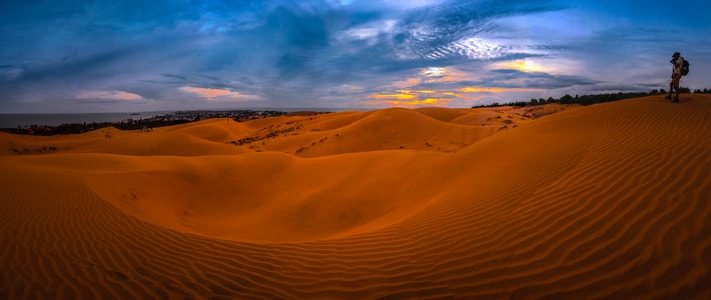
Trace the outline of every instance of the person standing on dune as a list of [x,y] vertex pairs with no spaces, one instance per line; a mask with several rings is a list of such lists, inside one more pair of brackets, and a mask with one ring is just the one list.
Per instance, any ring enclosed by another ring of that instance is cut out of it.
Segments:
[[679,102],[680,84],[680,80],[682,76],[682,72],[681,71],[684,60],[681,56],[679,52],[675,52],[672,57],[671,63],[673,64],[673,72],[671,78],[669,92],[665,99],[672,99],[672,93],[675,89],[676,93],[673,102]]

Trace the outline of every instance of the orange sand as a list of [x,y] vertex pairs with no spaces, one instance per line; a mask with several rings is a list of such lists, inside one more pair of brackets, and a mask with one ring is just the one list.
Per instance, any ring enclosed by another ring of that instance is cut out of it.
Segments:
[[711,299],[711,124],[711,96],[687,95],[680,104],[667,103],[657,96],[584,107],[555,105],[533,108],[445,109],[441,108],[401,109],[270,118],[241,123],[220,119],[157,129],[150,133],[104,129],[80,135],[44,137],[0,135],[0,299],[66,298],[179,299],[188,298],[309,299],[332,298],[480,298],[507,299],[554,298],[638,298]]

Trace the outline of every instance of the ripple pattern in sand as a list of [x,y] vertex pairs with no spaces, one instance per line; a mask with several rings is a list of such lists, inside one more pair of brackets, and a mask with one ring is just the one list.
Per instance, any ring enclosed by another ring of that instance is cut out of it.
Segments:
[[601,105],[547,118],[520,130],[555,130],[561,127],[580,134],[589,144],[579,153],[560,153],[559,158],[534,164],[540,169],[512,180],[505,188],[454,198],[466,194],[443,192],[432,206],[406,221],[372,232],[341,239],[301,243],[263,244],[222,241],[171,231],[128,216],[93,194],[77,177],[56,175],[54,180],[33,184],[34,171],[20,170],[2,179],[0,220],[0,299],[62,298],[67,299],[130,298],[140,299],[231,298],[267,299],[370,298],[492,298],[499,299],[564,298],[646,298],[711,299],[711,223],[711,121],[708,100],[696,98],[676,106],[649,98],[635,100]]

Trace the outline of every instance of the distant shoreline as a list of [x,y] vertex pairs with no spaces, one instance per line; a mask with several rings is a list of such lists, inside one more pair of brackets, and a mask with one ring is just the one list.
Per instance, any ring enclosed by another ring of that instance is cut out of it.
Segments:
[[0,128],[17,128],[18,126],[25,127],[35,125],[52,126],[56,126],[64,124],[77,123],[87,123],[120,122],[129,119],[134,119],[147,118],[158,115],[172,113],[169,111],[157,111],[155,112],[139,112],[141,115],[131,115],[137,112],[101,113],[4,113],[0,114]]
[[[228,118],[239,122],[267,117],[280,116],[304,116],[327,113],[331,112],[305,111],[287,112],[272,110],[200,110],[198,111],[179,111],[166,113],[152,112],[143,117],[136,113],[130,113],[128,117],[117,117],[125,114],[87,114],[25,115],[16,116],[27,122],[34,118],[36,123],[24,126],[20,125],[13,127],[0,127],[0,131],[9,133],[25,135],[36,135],[77,134],[111,126],[123,130],[150,130],[154,128],[175,125],[216,118]],[[46,125],[46,123],[53,123],[62,122],[58,125]],[[110,121],[94,121],[101,118],[107,119]]]
[[58,126],[64,124],[98,123],[113,122],[121,122],[130,119],[136,120],[152,118],[157,116],[185,112],[213,112],[244,111],[277,111],[289,113],[305,111],[322,112],[336,112],[353,110],[358,111],[364,111],[369,109],[341,108],[283,108],[279,109],[275,108],[251,108],[247,109],[222,109],[188,110],[153,111],[139,112],[124,112],[102,113],[0,113],[0,128],[8,128],[27,127],[35,125],[50,126]]

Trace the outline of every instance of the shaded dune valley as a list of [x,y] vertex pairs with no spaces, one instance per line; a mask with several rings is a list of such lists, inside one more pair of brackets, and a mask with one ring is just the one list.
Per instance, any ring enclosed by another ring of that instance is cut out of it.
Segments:
[[215,119],[139,132],[105,128],[83,134],[45,137],[0,134],[0,299],[602,299],[711,299],[711,96],[683,95],[681,103],[671,103],[654,96],[582,107],[549,104],[544,107],[457,109],[433,108],[381,110],[263,118],[244,122]]

